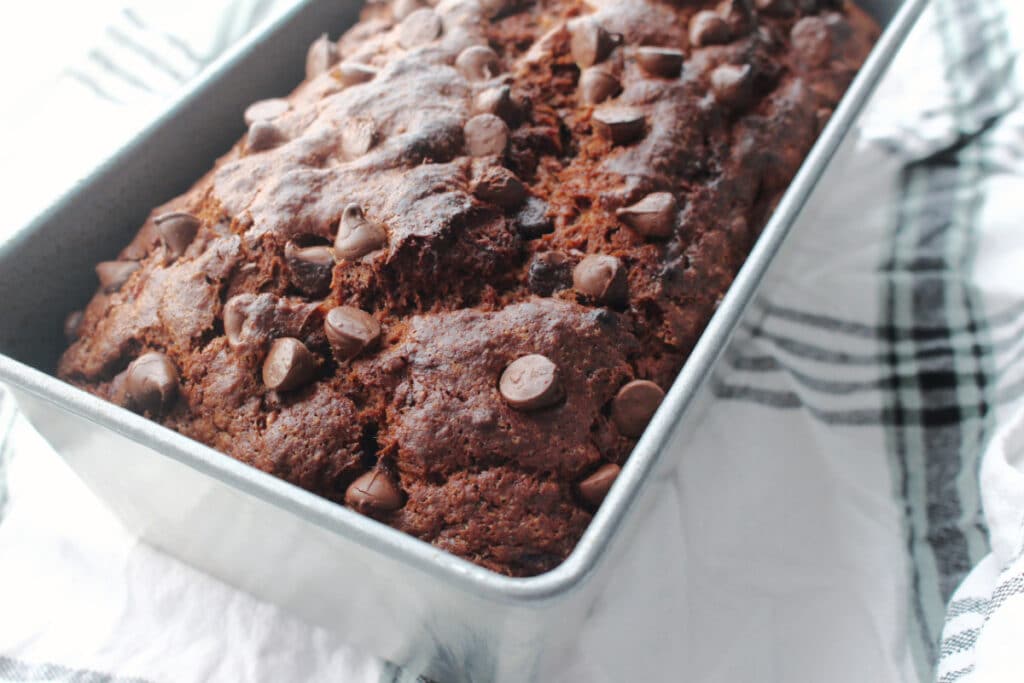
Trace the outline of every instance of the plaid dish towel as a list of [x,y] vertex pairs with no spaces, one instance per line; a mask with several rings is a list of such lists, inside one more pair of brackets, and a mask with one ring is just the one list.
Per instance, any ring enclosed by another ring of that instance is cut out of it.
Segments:
[[[800,219],[775,270],[712,380],[718,400],[683,451],[676,476],[651,484],[662,490],[634,548],[565,660],[559,681],[815,682],[1016,680],[1024,662],[1018,645],[1024,629],[1024,289],[1024,109],[1018,101],[1024,82],[1016,57],[1024,43],[1024,7],[1012,0],[934,0]],[[345,636],[316,629],[132,540],[19,415],[0,388],[0,681],[415,681],[416,667],[398,669],[345,646]],[[153,0],[135,3],[104,30],[104,37],[38,95],[43,103],[72,101],[98,128],[56,179],[21,159],[37,158],[25,131],[49,129],[47,114],[16,119],[4,173],[28,174],[26,196],[13,199],[13,215],[26,218],[161,107],[176,89],[253,23],[290,2],[190,2],[188,11]]]

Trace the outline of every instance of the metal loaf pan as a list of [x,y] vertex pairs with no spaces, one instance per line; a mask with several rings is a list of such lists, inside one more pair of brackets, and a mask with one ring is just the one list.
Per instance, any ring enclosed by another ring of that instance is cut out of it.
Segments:
[[360,2],[309,0],[258,31],[217,62],[168,111],[0,250],[0,379],[11,386],[24,412],[85,482],[134,532],[151,544],[254,595],[279,604],[311,622],[337,630],[358,647],[441,680],[514,681],[554,679],[588,612],[613,582],[623,561],[637,557],[629,527],[638,523],[657,492],[657,480],[676,466],[673,444],[698,427],[702,407],[710,398],[705,382],[804,203],[927,0],[861,0],[887,30],[808,157],[602,507],[571,556],[555,570],[535,578],[515,579],[495,574],[240,463],[205,446],[65,384],[50,375],[63,346],[62,321],[67,312],[84,304],[95,288],[93,266],[127,243],[152,207],[187,189],[242,134],[241,111],[255,99],[288,93],[302,77],[305,46],[325,30],[336,36],[356,20]]

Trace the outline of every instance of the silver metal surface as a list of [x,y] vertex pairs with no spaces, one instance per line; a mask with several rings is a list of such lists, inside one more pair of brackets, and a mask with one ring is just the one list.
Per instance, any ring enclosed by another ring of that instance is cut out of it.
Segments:
[[110,257],[129,240],[151,207],[181,192],[242,134],[241,113],[249,101],[289,92],[301,78],[304,46],[326,29],[335,35],[354,22],[360,3],[310,0],[241,44],[212,68],[174,107],[0,251],[0,380],[10,384],[24,412],[91,489],[141,538],[203,570],[320,625],[339,630],[355,645],[443,681],[515,681],[551,679],[574,640],[577,627],[613,580],[618,563],[632,553],[630,528],[639,523],[658,492],[657,480],[676,466],[676,447],[699,423],[702,408],[710,399],[705,382],[807,198],[927,0],[868,0],[862,3],[887,29],[803,166],[607,498],[571,556],[555,570],[535,578],[512,579],[481,568],[240,463],[205,446],[65,384],[49,375],[63,347],[62,323],[65,313],[84,304],[95,288],[93,264]]

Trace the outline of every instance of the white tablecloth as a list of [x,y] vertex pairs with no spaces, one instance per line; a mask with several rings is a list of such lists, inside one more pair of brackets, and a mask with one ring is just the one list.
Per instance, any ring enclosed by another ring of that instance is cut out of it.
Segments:
[[[985,672],[985,681],[1022,669],[1014,644],[1024,608],[993,588],[1022,580],[1020,459],[1021,331],[1024,320],[1024,204],[1024,115],[1014,101],[1022,79],[1011,58],[1024,42],[1022,7],[1007,0],[936,0],[809,205],[788,247],[788,269],[768,285],[756,305],[762,315],[741,330],[714,382],[719,401],[684,453],[677,478],[664,482],[635,559],[615,579],[621,589],[597,607],[594,622],[582,631],[562,681],[886,681],[953,680]],[[313,628],[131,539],[5,400],[0,412],[0,680],[283,681],[373,681],[417,677],[345,646],[345,635]],[[0,103],[0,187],[19,189],[5,194],[6,226],[18,226],[162,108],[187,79],[254,22],[286,6],[290,1],[157,3],[104,0],[89,11],[69,6],[64,35],[54,30],[50,3],[37,3],[20,31],[3,28],[4,64],[19,64],[12,102]],[[989,553],[989,527],[994,551],[970,578],[946,620],[946,602],[971,568]],[[984,491],[976,476],[985,447]]]

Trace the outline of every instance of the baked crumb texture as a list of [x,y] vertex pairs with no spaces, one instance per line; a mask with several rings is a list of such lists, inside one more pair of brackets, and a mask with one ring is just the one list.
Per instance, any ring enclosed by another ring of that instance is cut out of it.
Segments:
[[523,577],[552,569],[570,553],[730,283],[759,231],[878,35],[878,28],[860,9],[838,0],[511,2],[395,0],[368,4],[360,22],[335,42],[325,36],[309,47],[308,79],[288,97],[257,102],[244,112],[249,133],[186,194],[157,209],[117,259],[97,266],[100,288],[84,312],[70,315],[59,377],[259,468],[495,571]]

